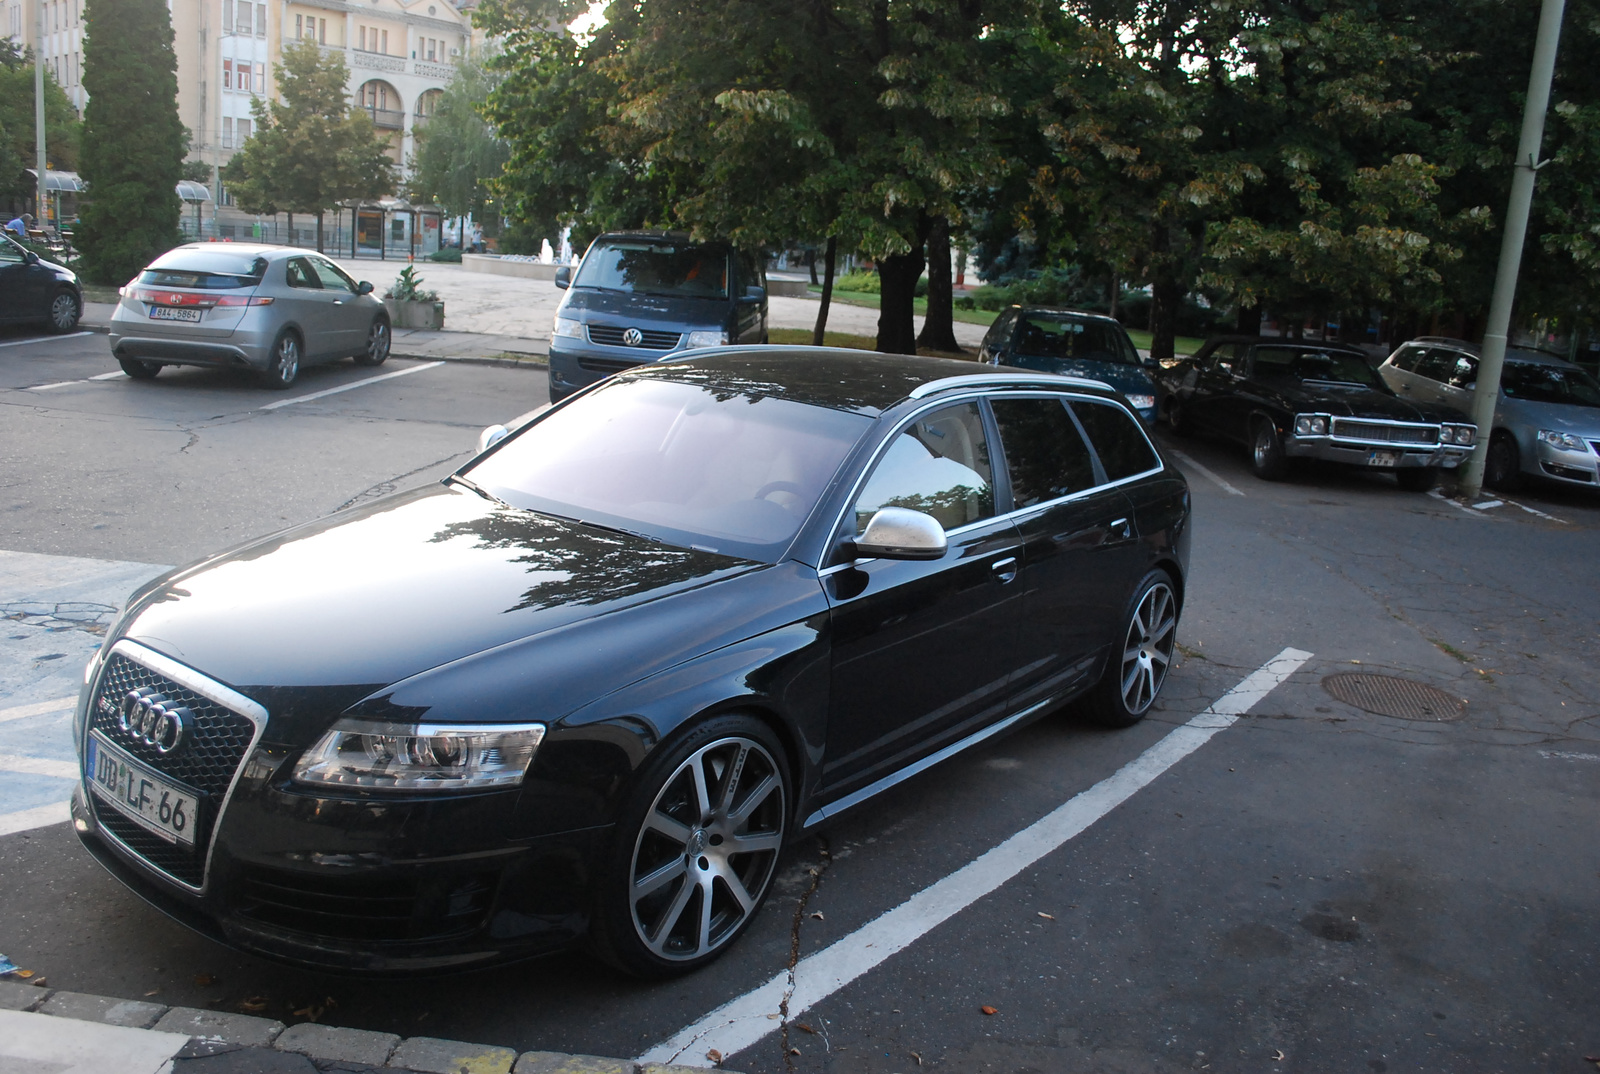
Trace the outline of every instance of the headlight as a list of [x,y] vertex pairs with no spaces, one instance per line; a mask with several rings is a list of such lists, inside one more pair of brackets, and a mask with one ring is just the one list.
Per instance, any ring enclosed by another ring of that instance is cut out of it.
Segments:
[[585,338],[584,328],[581,322],[573,319],[556,316],[554,320],[552,335],[556,337],[564,337],[581,339]]
[[1571,451],[1587,452],[1587,446],[1582,438],[1568,433],[1550,430],[1540,430],[1537,434],[1537,439],[1559,449]]
[[726,345],[730,340],[727,331],[692,331],[687,334],[684,348],[689,349]]
[[1452,427],[1447,427],[1447,432],[1453,430],[1452,442],[1459,445],[1470,445],[1474,443],[1476,434],[1476,425],[1459,425]]
[[1130,405],[1136,409],[1146,410],[1151,409],[1155,406],[1155,399],[1154,395],[1148,394],[1128,394],[1124,397]]
[[1325,435],[1328,431],[1328,417],[1321,415],[1302,415],[1295,416],[1294,429],[1296,435],[1305,436],[1316,436]]
[[297,783],[321,786],[399,790],[447,791],[519,786],[547,728],[542,724],[502,725],[425,725],[342,719],[299,759],[292,776]]

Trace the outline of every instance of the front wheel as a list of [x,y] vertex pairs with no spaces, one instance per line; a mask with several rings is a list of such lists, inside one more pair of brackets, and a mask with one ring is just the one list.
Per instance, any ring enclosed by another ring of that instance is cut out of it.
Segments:
[[391,344],[391,333],[389,323],[386,317],[380,315],[374,319],[370,327],[364,351],[354,357],[355,364],[359,366],[378,366],[384,363],[389,355]]
[[1273,421],[1266,418],[1258,418],[1253,425],[1251,444],[1251,467],[1256,476],[1264,480],[1275,481],[1283,479],[1288,473],[1288,461],[1280,435]]
[[274,390],[283,390],[292,386],[298,375],[301,359],[301,346],[299,338],[291,331],[286,329],[280,333],[273,345],[268,367],[259,374],[263,385]]
[[752,921],[770,888],[786,833],[791,792],[784,748],[767,725],[751,717],[730,714],[705,721],[647,765],[616,830],[608,864],[598,883],[593,940],[600,956],[623,971],[642,977],[665,977],[690,972],[718,958]]
[[66,289],[57,293],[52,301],[49,312],[49,326],[51,331],[57,333],[67,333],[76,328],[81,316],[81,305],[76,295]]
[[119,364],[124,373],[131,378],[138,380],[151,380],[157,376],[162,367],[162,363],[140,359],[124,358],[119,360]]
[[1171,577],[1160,569],[1149,572],[1140,582],[1124,614],[1118,649],[1111,656],[1101,679],[1085,700],[1084,711],[1091,720],[1104,726],[1127,727],[1139,722],[1153,705],[1168,672],[1175,647],[1178,604]]
[[1194,429],[1184,404],[1177,396],[1168,396],[1166,411],[1167,422],[1173,433],[1182,436],[1188,436],[1193,435]]
[[1501,433],[1493,438],[1488,449],[1485,464],[1484,483],[1500,492],[1515,492],[1521,481],[1520,454],[1515,440],[1509,434]]

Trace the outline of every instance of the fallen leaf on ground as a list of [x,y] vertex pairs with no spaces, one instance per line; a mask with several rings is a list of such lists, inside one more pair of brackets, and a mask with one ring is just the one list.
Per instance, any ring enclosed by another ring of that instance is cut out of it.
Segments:
[[788,1054],[794,1056],[799,1056],[802,1054],[799,1048],[791,1048]]
[[1055,916],[1051,914],[1043,912],[1037,912],[1038,917],[1048,920],[1055,920]]
[[195,984],[202,987],[210,986],[217,983],[217,979],[214,975],[204,973],[195,975],[193,979]]
[[14,971],[14,975],[20,978],[25,979],[33,977],[35,973],[35,971],[24,969]]
[[706,1058],[714,1063],[720,1063],[724,1057],[719,1050],[712,1048],[706,1054]]
[[1276,1049],[1273,1058],[1274,1061],[1281,1061],[1285,1059],[1287,1055],[1280,1049]]
[[154,989],[144,993],[144,997],[148,997],[157,995],[160,989]]
[[922,1058],[919,1053],[911,1052],[910,1055],[916,1062],[918,1066],[922,1066]]
[[814,1034],[817,1032],[811,1025],[804,1023],[797,1023],[796,1028],[809,1034]]
[[981,1012],[985,1015],[990,1016],[994,1015],[998,1013],[998,1009],[992,1006],[986,1005],[980,1007]]
[[812,912],[810,915],[811,918],[817,920],[825,920],[823,913],[819,912]]
[[41,976],[35,979],[30,983],[37,987],[48,987],[48,982],[46,978]]
[[266,1009],[267,1005],[267,1000],[263,997],[255,996],[242,1001],[239,1006],[241,1010],[252,1012],[257,1012]]

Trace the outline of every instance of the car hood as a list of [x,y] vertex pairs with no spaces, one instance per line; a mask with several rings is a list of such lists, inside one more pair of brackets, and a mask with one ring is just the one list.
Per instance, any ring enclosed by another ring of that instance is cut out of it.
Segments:
[[1098,380],[1125,394],[1149,394],[1153,392],[1153,379],[1145,368],[1121,363],[1071,359],[1035,358],[1024,356],[1013,356],[1008,359],[1010,365],[1060,375]]
[[629,325],[658,324],[684,330],[695,328],[722,328],[731,300],[705,297],[653,295],[575,287],[570,290],[560,309],[560,315],[585,322],[622,323]]
[[763,565],[516,510],[456,486],[432,486],[260,540],[158,579],[134,596],[118,632],[258,698],[256,689],[361,687],[355,696],[476,653],[760,569]]
[[1371,418],[1415,422],[1467,421],[1465,415],[1446,407],[1415,403],[1375,389],[1363,387],[1343,387],[1312,382],[1303,382],[1291,389],[1284,390],[1283,394],[1301,409],[1323,412],[1336,417]]
[[1512,399],[1501,393],[1496,421],[1507,424],[1530,426],[1569,433],[1589,439],[1600,438],[1600,408],[1577,405]]

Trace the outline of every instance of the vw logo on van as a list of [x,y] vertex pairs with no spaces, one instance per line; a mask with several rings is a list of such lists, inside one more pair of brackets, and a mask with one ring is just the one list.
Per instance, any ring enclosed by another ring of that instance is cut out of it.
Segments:
[[638,328],[630,327],[623,332],[621,339],[624,344],[631,347],[640,345],[643,339],[643,334]]
[[147,687],[127,692],[120,709],[120,727],[131,739],[153,748],[160,754],[170,754],[183,743],[193,724],[192,714],[186,707],[172,702],[154,689]]

